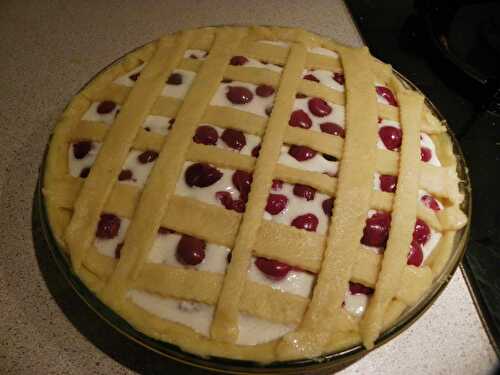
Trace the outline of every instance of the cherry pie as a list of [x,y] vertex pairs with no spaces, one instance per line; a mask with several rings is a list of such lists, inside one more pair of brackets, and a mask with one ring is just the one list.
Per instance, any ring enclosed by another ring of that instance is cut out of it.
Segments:
[[51,227],[60,245],[69,254],[74,272],[102,300],[137,329],[156,339],[168,341],[191,353],[265,362],[314,357],[362,342],[367,348],[427,291],[451,255],[455,233],[467,223],[459,207],[463,199],[459,191],[455,157],[445,128],[432,114],[421,95],[407,88],[394,76],[390,67],[371,57],[366,48],[353,49],[299,29],[260,27],[222,27],[197,29],[166,36],[135,51],[96,77],[68,106],[54,132],[47,159],[43,189]]

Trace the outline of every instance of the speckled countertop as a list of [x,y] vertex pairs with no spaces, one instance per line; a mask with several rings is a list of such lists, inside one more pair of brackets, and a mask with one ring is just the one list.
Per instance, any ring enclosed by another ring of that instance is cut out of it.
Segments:
[[[343,3],[339,1],[316,1],[306,6],[303,1],[206,1],[185,0],[181,1],[5,1],[0,4],[0,55],[2,59],[0,74],[0,244],[0,374],[62,373],[66,374],[111,373],[115,374],[144,373],[200,373],[154,355],[121,337],[96,318],[65,283],[46,250],[33,244],[40,234],[32,231],[31,210],[38,170],[48,136],[58,116],[74,93],[97,71],[129,50],[169,32],[184,28],[230,23],[277,24],[302,27],[332,37],[347,44],[360,45],[361,41]],[[459,270],[444,292],[429,311],[406,332],[345,370],[342,374],[386,373],[441,374],[484,373],[494,365],[496,359]]]

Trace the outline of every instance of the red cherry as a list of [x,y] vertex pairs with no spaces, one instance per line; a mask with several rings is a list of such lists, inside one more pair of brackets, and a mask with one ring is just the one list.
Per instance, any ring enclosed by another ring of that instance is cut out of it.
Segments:
[[332,108],[330,106],[326,101],[320,98],[314,97],[315,98],[311,98],[308,102],[308,107],[311,112],[315,115],[319,117],[323,117],[328,115],[332,112]]
[[253,98],[253,94],[250,90],[245,87],[239,86],[228,86],[228,89],[226,93],[226,96],[229,101],[234,104],[246,104],[250,102]]
[[137,158],[140,163],[144,164],[149,163],[153,161],[158,157],[158,153],[155,151],[148,150],[143,152],[137,157]]
[[287,264],[278,261],[265,258],[259,257],[255,259],[255,264],[259,270],[265,274],[269,278],[277,281],[285,278],[291,269],[291,266]]
[[288,153],[293,157],[299,162],[308,160],[312,158],[316,155],[317,152],[305,146],[302,146],[292,145],[289,149]]
[[382,126],[379,130],[379,135],[386,148],[390,150],[397,150],[400,148],[402,140],[402,133],[401,129],[391,126]]
[[393,106],[398,106],[398,103],[392,92],[389,88],[381,86],[376,86],[376,91],[379,96],[381,96],[386,99],[389,104]]
[[172,73],[169,77],[167,81],[167,84],[172,85],[181,85],[183,82],[183,78],[181,74],[179,73]]
[[129,76],[129,79],[135,82],[135,80],[136,82],[140,74],[138,71],[137,73],[135,73]]
[[259,157],[261,146],[259,143],[258,145],[257,145],[252,149],[251,154],[252,156],[256,158]]
[[246,57],[237,55],[239,56],[233,56],[230,61],[230,65],[237,66],[243,65],[247,63],[249,61]]
[[431,233],[429,226],[422,220],[421,219],[417,219],[415,225],[413,235],[413,240],[420,244],[422,246],[426,244],[430,237]]
[[223,204],[225,208],[230,210],[233,209],[233,200],[230,193],[226,191],[219,191],[215,193],[216,199],[217,199]]
[[205,256],[205,252],[206,244],[203,240],[183,234],[177,246],[176,253],[176,257],[179,262],[186,265],[195,265],[200,264],[204,260]]
[[295,195],[299,197],[304,198],[308,201],[310,201],[314,199],[316,191],[317,190],[309,186],[300,184],[295,184],[293,190],[294,195]]
[[92,142],[88,141],[79,141],[81,142],[74,143],[73,146],[73,154],[76,160],[77,159],[83,159],[89,153],[92,148]]
[[336,81],[339,85],[344,85],[345,83],[345,78],[343,73],[341,73],[335,72],[332,77],[332,79]]
[[106,114],[110,113],[115,109],[116,105],[116,103],[112,101],[104,100],[106,101],[102,101],[97,107],[97,113],[100,114]]
[[233,174],[232,178],[232,182],[236,188],[237,188],[240,193],[240,195],[241,199],[245,202],[247,202],[250,189],[252,181],[252,175],[249,173],[244,171],[238,170],[236,170]]
[[88,167],[83,168],[80,172],[79,177],[83,178],[87,178],[90,172],[90,168]]
[[438,202],[435,198],[430,195],[425,195],[421,197],[421,199],[422,203],[427,207],[435,211],[437,211],[441,210],[441,208]]
[[386,243],[388,236],[391,221],[391,217],[389,213],[380,211],[375,213],[375,214],[366,220],[366,225],[363,231],[363,236],[361,240],[361,243],[368,246],[379,247],[384,247]]
[[305,129],[308,129],[312,127],[312,121],[309,116],[305,111],[299,109],[292,112],[289,122],[289,125],[293,127],[297,127]]
[[318,82],[319,84],[320,81],[317,77],[312,74],[308,74],[304,76],[303,75],[303,79],[315,82]]
[[325,199],[322,203],[322,208],[324,212],[327,217],[331,217],[334,203],[334,198],[327,198],[329,199]]
[[342,138],[345,138],[345,129],[339,125],[331,122],[328,122],[320,124],[320,127],[321,131],[330,134],[338,136]]
[[288,201],[288,199],[285,195],[277,194],[269,194],[267,202],[265,209],[268,213],[272,215],[276,215],[283,211],[287,205]]
[[420,151],[421,161],[426,162],[428,162],[432,157],[432,150],[429,148],[425,147],[421,147]]
[[242,213],[245,211],[246,203],[246,202],[241,199],[237,199],[232,201],[232,209],[237,212]]
[[291,225],[299,229],[303,229],[307,231],[315,232],[317,228],[319,221],[317,217],[313,214],[312,213],[309,213],[295,217],[291,223]]
[[423,254],[422,247],[419,243],[414,240],[413,239],[410,246],[410,250],[407,259],[407,265],[412,265],[418,267],[422,264],[423,260]]
[[381,191],[386,192],[393,193],[396,191],[397,181],[397,176],[389,175],[380,175],[379,179]]
[[272,86],[263,84],[260,84],[256,89],[256,94],[261,97],[268,97],[274,94],[275,90]]
[[225,129],[221,135],[221,139],[230,147],[236,150],[240,151],[246,144],[246,138],[243,132],[239,130],[229,129]]
[[131,180],[133,175],[132,171],[128,169],[125,169],[121,171],[118,177],[118,180],[121,181]]
[[275,179],[273,179],[272,184],[272,190],[280,190],[283,186],[283,181]]
[[106,239],[111,239],[117,236],[120,228],[121,223],[121,219],[117,216],[113,214],[101,214],[100,219],[97,226],[96,235],[97,238]]
[[354,295],[357,294],[371,295],[374,291],[374,289],[366,286],[362,284],[349,281],[349,287],[350,293]]
[[217,182],[223,175],[219,170],[207,164],[203,163],[195,163],[188,167],[185,172],[185,181],[187,185],[191,187],[195,186],[203,188],[203,187],[207,187]]
[[218,134],[216,130],[216,129],[211,126],[207,125],[203,125],[198,127],[194,136],[193,135],[193,140],[195,143],[207,145],[216,145],[218,138]]

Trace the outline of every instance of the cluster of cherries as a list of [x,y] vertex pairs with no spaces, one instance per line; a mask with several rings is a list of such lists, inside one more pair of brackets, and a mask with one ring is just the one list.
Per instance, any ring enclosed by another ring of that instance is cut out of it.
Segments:
[[[220,138],[226,145],[232,149],[237,151],[241,151],[247,144],[245,135],[242,131],[228,128],[223,130],[222,134],[220,136],[217,130],[213,127],[209,125],[202,125],[197,128],[194,137],[193,135],[193,140],[195,143],[207,145],[216,145],[219,139]],[[260,144],[252,149],[251,153],[253,157],[258,157],[260,149]]]
[[[240,194],[239,199],[233,199],[230,193],[226,191],[220,191],[216,192],[216,198],[223,204],[226,209],[233,210],[237,212],[244,212],[252,180],[252,175],[246,171],[236,170],[232,176],[232,184],[236,187]],[[222,178],[223,172],[212,166],[206,163],[194,163],[187,168],[184,176],[185,182],[189,187],[193,187],[193,186],[202,188],[210,186],[214,184]]]
[[[230,60],[230,65],[237,66],[241,66],[247,64],[250,60],[244,56],[238,55],[237,56],[233,56]],[[261,60],[260,62],[265,65],[268,65],[269,63],[267,61],[263,61]],[[271,64],[282,68],[283,66],[284,65],[278,64]]]
[[[269,194],[265,210],[271,215],[277,215],[284,211],[288,204],[288,198],[285,194],[274,193],[282,189],[283,185],[283,181],[279,180],[273,180],[272,189],[274,192]],[[317,216],[311,213],[305,213],[307,214],[299,215],[292,220],[291,225],[299,229],[315,232],[319,223]],[[295,184],[293,190],[293,194],[298,197],[305,199],[308,201],[314,200],[316,191],[314,188],[307,185]],[[331,217],[334,202],[334,198],[327,198],[322,203],[322,209],[327,217]]]
[[[335,81],[340,85],[343,86],[345,83],[345,78],[343,73],[338,72],[334,72],[331,76],[331,79]],[[312,70],[312,73],[308,73],[303,76],[302,78],[310,81],[320,83],[320,79],[313,74],[314,70]]]
[[[93,147],[93,145],[91,141],[80,141],[78,142],[73,144],[73,149],[72,149],[75,159],[80,160],[85,158]],[[80,172],[79,177],[84,178],[88,177],[88,176],[90,172],[90,167],[84,167]]]
[[[137,159],[140,164],[145,164],[150,163],[157,159],[158,155],[159,154],[155,151],[150,150],[146,150],[137,156]],[[120,181],[135,180],[133,177],[133,171],[130,169],[123,169],[120,173],[118,177],[119,182]]]
[[[393,151],[397,151],[400,149],[402,141],[402,133],[401,129],[393,126],[381,126],[379,129],[379,136],[381,140],[387,149]],[[421,161],[426,162],[430,161],[432,157],[432,151],[429,147],[422,146],[420,150],[420,155]],[[379,123],[382,121],[379,119]]]
[[[317,97],[309,98],[307,105],[309,110],[314,116],[321,118],[330,115],[333,109],[325,100]],[[301,109],[297,109],[292,112],[289,121],[289,126],[305,129],[309,129],[313,126],[313,121],[307,112]],[[345,136],[345,129],[338,124],[331,122],[324,122],[319,125],[322,132],[338,136],[344,138]],[[297,93],[295,98],[300,99],[308,98],[307,96],[301,93]]]
[[[391,221],[391,216],[388,212],[378,211],[366,220],[366,223],[361,241],[364,245],[383,249],[386,245],[389,233]],[[410,249],[407,260],[408,265],[420,266],[423,261],[423,253],[422,248],[428,241],[431,235],[431,231],[428,225],[420,219],[417,219],[414,229]]]

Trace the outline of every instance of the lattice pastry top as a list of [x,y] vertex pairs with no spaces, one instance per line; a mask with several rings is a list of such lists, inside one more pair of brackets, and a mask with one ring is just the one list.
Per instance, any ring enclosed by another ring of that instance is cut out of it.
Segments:
[[465,225],[452,146],[446,130],[425,105],[422,96],[408,89],[393,75],[390,67],[372,58],[366,48],[352,49],[299,29],[222,27],[198,29],[168,35],[133,52],[95,78],[68,106],[54,132],[47,160],[43,190],[53,231],[61,246],[69,253],[74,271],[97,296],[140,331],[194,353],[260,361],[270,361],[312,357],[362,342],[370,349],[379,335],[424,294],[450,257],[455,232]]

